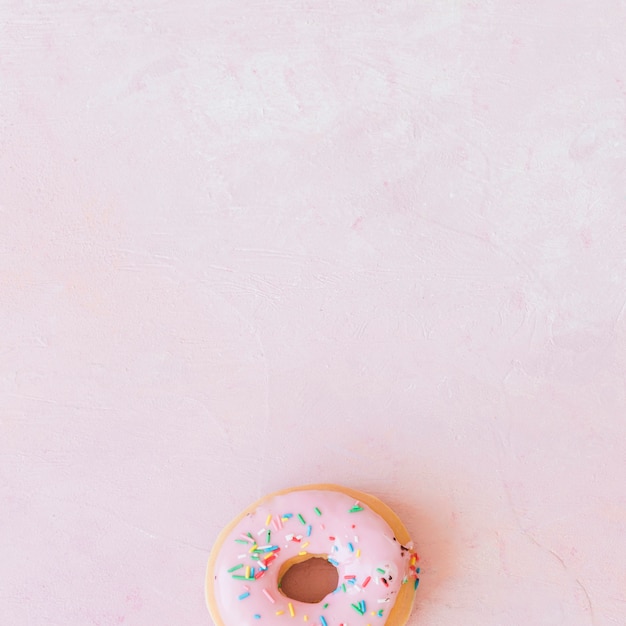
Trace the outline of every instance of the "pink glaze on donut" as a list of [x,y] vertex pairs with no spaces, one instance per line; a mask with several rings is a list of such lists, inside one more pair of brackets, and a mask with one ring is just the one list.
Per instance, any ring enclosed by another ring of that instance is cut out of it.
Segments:
[[[407,584],[417,587],[418,580],[417,556],[411,545],[403,546],[395,539],[393,531],[384,519],[365,505],[340,492],[316,490],[303,490],[275,496],[244,517],[224,540],[216,559],[214,574],[214,592],[220,615],[226,626],[240,626],[290,624],[292,617],[311,626],[360,626],[384,624],[402,585]],[[284,596],[278,588],[278,576],[281,565],[303,553],[324,556],[337,568],[339,587],[317,604],[299,602]]]

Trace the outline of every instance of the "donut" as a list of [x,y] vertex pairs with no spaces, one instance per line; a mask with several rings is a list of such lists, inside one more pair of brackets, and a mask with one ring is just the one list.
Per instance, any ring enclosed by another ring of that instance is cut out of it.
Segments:
[[396,514],[380,500],[368,494],[331,484],[315,484],[280,491],[266,496],[246,509],[220,533],[210,553],[207,570],[205,590],[207,606],[216,626],[291,626],[296,622],[306,622],[308,626],[405,626],[410,615],[415,591],[419,583],[419,559],[408,532]]

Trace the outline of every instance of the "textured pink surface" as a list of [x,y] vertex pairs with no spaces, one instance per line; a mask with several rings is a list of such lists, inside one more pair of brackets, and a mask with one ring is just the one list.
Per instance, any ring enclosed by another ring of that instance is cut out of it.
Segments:
[[203,598],[204,569],[210,546],[223,524],[260,495],[293,484],[330,480],[372,492],[396,508],[417,540],[424,572],[411,625],[626,624],[626,450],[626,6],[623,1],[503,2],[308,1],[0,0],[0,616],[7,625],[210,625]]

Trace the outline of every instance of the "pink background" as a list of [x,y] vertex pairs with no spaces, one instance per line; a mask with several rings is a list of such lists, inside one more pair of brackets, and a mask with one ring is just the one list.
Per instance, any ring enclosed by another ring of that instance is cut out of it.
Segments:
[[207,555],[219,529],[256,497],[286,486],[318,481],[338,482],[379,495],[400,512],[421,550],[423,574],[411,625],[626,624],[626,3],[615,0],[548,2],[252,0],[0,0],[0,611],[2,625],[210,625],[202,594]]

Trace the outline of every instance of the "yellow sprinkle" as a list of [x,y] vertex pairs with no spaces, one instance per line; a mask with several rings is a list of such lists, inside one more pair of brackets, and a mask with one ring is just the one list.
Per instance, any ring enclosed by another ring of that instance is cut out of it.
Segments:
[[282,610],[278,610],[280,611],[276,611],[275,615],[276,613],[276,615],[280,615],[284,614],[284,611]]
[[268,514],[266,519],[265,526],[269,526],[269,525],[271,521],[271,514]]
[[358,549],[357,549],[356,553],[356,557],[359,558],[360,556],[360,552],[361,552],[360,548]]
[[250,566],[246,566],[245,573],[246,578],[250,578],[250,573],[251,571]]
[[306,555],[307,553],[307,551],[301,551],[297,554],[300,556]]
[[303,543],[301,547],[302,549],[303,547],[303,549],[309,545],[309,544],[308,540],[307,542]]
[[305,614],[303,617],[303,621],[306,621],[304,622],[308,621],[308,615]]
[[291,617],[294,617],[295,615],[294,609],[292,603],[290,602],[289,601],[288,606]]

